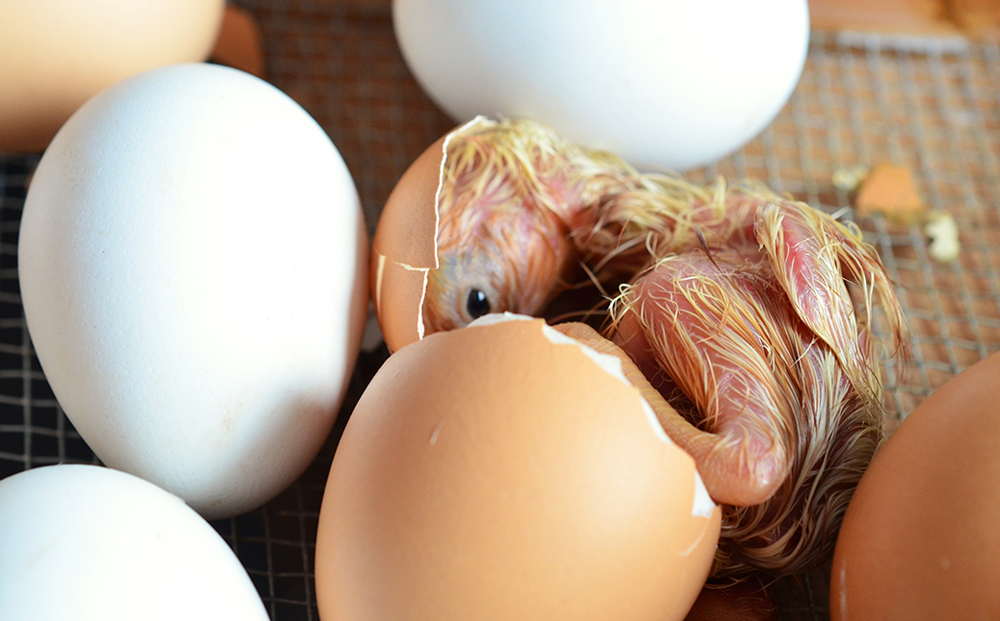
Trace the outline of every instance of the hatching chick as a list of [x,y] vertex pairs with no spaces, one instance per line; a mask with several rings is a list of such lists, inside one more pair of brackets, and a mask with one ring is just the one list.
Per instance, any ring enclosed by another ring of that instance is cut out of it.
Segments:
[[[448,143],[439,191],[438,268],[430,271],[423,313],[428,332],[457,328],[488,312],[541,313],[577,265],[584,264],[600,283],[635,276],[610,307],[613,323],[605,338],[582,331],[595,347],[618,355],[658,414],[667,434],[693,456],[711,497],[725,506],[725,523],[715,574],[738,576],[754,567],[785,575],[828,559],[846,503],[882,437],[882,389],[876,343],[869,330],[871,310],[878,298],[884,309],[894,349],[905,341],[905,321],[884,267],[858,231],[807,205],[782,198],[758,183],[700,187],[673,176],[640,174],[615,156],[574,145],[534,121],[480,121],[457,131]],[[857,314],[847,283],[858,284],[864,313]]]

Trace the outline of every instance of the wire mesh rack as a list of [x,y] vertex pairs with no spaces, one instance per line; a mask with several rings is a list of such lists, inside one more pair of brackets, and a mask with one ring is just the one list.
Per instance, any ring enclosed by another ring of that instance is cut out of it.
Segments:
[[[813,32],[805,69],[796,91],[774,122],[746,147],[711,166],[688,172],[691,179],[754,177],[828,212],[851,211],[854,196],[831,181],[839,169],[889,162],[911,167],[928,207],[950,213],[958,224],[961,253],[952,263],[938,263],[929,256],[925,235],[918,223],[901,224],[877,215],[855,220],[887,264],[914,332],[912,365],[886,367],[887,400],[895,422],[902,419],[931,392],[954,375],[1000,347],[1000,47],[994,42]],[[393,34],[389,2],[239,0],[257,19],[264,36],[269,81],[296,99],[327,131],[346,161],[358,187],[371,233],[382,205],[406,167],[453,124],[422,92],[404,64]],[[0,157],[0,479],[31,467],[63,462],[97,462],[59,407],[33,352],[20,301],[16,268],[18,227],[27,185],[39,155]],[[336,428],[315,462],[292,487],[259,510],[212,524],[233,548],[256,585],[273,621],[317,620],[312,569],[319,507],[334,448],[353,405],[388,353],[383,346],[362,352]],[[774,585],[784,619],[828,620],[828,567]]]

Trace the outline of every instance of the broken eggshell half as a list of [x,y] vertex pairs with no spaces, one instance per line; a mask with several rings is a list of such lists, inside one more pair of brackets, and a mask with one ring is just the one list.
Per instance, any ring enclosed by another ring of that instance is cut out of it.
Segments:
[[381,618],[438,619],[683,619],[709,575],[720,532],[721,510],[707,495],[692,459],[666,436],[645,400],[627,380],[618,357],[600,353],[541,320],[510,314],[487,315],[465,328],[432,334],[390,356],[370,383],[353,412],[335,454],[320,513],[316,549],[316,585],[320,616],[325,619]]

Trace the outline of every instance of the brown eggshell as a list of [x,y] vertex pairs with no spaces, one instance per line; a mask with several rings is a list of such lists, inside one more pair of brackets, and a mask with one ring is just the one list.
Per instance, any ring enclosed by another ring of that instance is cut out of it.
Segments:
[[444,158],[445,136],[426,149],[411,165],[397,183],[384,206],[374,237],[372,246],[371,283],[376,314],[389,351],[394,351],[424,336],[420,314],[428,270],[437,266],[436,244],[437,226],[436,198],[439,185],[441,168]]
[[370,271],[372,291],[376,315],[380,326],[383,338],[390,352],[394,352],[401,347],[418,340],[423,337],[421,311],[428,273],[426,269],[413,269],[391,260],[387,257],[373,250]]
[[79,106],[106,87],[143,70],[175,63],[202,61],[208,57],[219,31],[224,8],[224,0],[32,0],[0,3],[0,126],[0,152],[41,152],[61,126]]
[[453,620],[682,620],[708,575],[720,532],[720,509],[707,498],[691,458],[656,429],[636,390],[598,365],[578,343],[535,320],[519,319],[432,334],[390,356],[355,407],[335,455],[319,516],[315,569],[318,606],[322,621],[370,619]]
[[436,230],[437,226],[435,209],[436,197],[439,185],[441,164],[444,158],[445,135],[429,147],[411,164],[392,191],[383,210],[373,242],[374,250],[395,262],[418,268],[431,268],[437,266],[436,247]]
[[1000,619],[1000,588],[996,585],[1000,570],[1000,354],[994,354],[956,376],[929,397],[904,420],[875,457],[857,489],[841,527],[832,566],[830,603],[833,621],[878,620]]

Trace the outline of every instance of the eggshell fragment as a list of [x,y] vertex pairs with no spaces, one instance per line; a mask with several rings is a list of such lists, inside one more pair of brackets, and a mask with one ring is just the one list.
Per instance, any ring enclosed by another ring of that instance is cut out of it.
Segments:
[[137,618],[152,621],[267,621],[268,617],[257,591],[236,556],[219,534],[182,500],[134,476],[94,465],[58,465],[29,470],[0,480],[0,619],[43,621],[131,621]]
[[190,64],[154,69],[119,83],[89,101],[65,124],[41,159],[26,198],[18,245],[19,281],[29,333],[52,391],[82,437],[105,464],[140,476],[184,498],[203,515],[214,518],[237,515],[265,503],[290,485],[313,460],[331,430],[358,353],[367,305],[367,237],[357,192],[340,154],[319,125],[283,92],[248,74],[218,65]]
[[463,329],[431,335],[394,353],[379,371],[356,406],[335,455],[320,514],[316,554],[317,598],[322,619],[573,619],[682,619],[708,576],[720,530],[720,509],[708,498],[690,457],[669,440],[636,390],[623,377],[618,359],[597,353],[537,320],[492,314]]
[[904,221],[913,221],[919,219],[925,208],[924,204],[918,192],[911,170],[907,167],[882,164],[875,167],[862,183],[856,201],[856,208],[859,216],[869,216],[877,213]]
[[930,213],[923,228],[923,232],[929,239],[927,250],[929,255],[935,260],[942,263],[949,263],[957,259],[961,250],[959,228],[955,218],[948,212],[936,210]]
[[830,600],[833,621],[876,620],[996,619],[1000,613],[1000,591],[996,583],[1000,570],[1000,485],[1000,403],[997,398],[1000,381],[1000,354],[993,354],[953,378],[930,396],[904,420],[875,457],[855,493],[841,527],[832,566]]
[[152,68],[172,64],[206,60],[220,30],[225,2],[220,0],[28,0],[0,3],[0,141],[0,151],[39,152],[44,149],[60,127],[80,105],[105,88],[123,79]]

